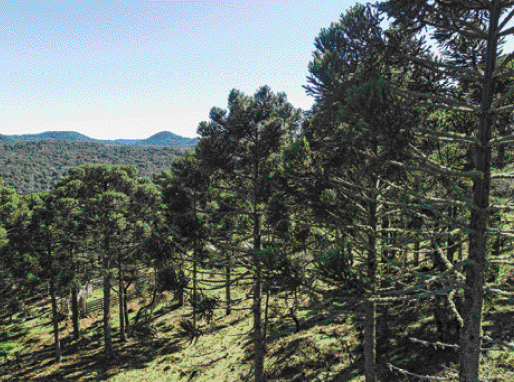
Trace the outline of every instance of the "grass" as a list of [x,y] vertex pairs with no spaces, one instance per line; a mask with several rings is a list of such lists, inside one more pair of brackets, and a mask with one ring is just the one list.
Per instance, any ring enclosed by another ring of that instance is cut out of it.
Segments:
[[[228,317],[222,309],[218,309],[211,323],[199,322],[203,335],[193,341],[180,335],[178,321],[191,318],[189,305],[172,310],[169,303],[161,303],[155,308],[152,325],[155,329],[155,337],[145,339],[129,338],[126,343],[120,343],[117,338],[118,325],[117,306],[112,309],[115,355],[109,360],[103,354],[102,315],[81,319],[81,339],[73,341],[71,329],[61,324],[63,356],[60,363],[54,362],[48,298],[34,305],[35,314],[40,317],[28,320],[17,315],[10,326],[4,316],[0,331],[0,381],[74,381],[78,382],[101,381],[123,382],[128,381],[164,381],[227,382],[252,380],[253,346],[251,338],[252,319],[250,309],[252,302],[244,299],[251,285],[242,283],[233,289],[233,300],[241,299]],[[304,293],[300,295],[298,316],[302,329],[296,333],[294,321],[288,316],[285,301],[280,294],[271,296],[265,370],[269,381],[292,382],[312,381],[327,382],[347,381],[356,382],[363,381],[361,336],[362,310],[341,299],[335,308],[326,300]],[[388,369],[387,362],[419,374],[451,375],[447,368],[455,369],[457,360],[455,352],[413,342],[409,337],[434,342],[438,341],[433,319],[433,303],[426,301],[392,305],[379,309],[378,326],[378,371],[380,381],[406,381],[410,379]],[[514,325],[512,321],[512,300],[498,300],[484,317],[484,334],[511,340],[514,336]],[[484,377],[491,381],[514,380],[514,356],[504,351],[491,350],[485,353]],[[141,302],[134,300],[129,303],[131,323]],[[206,280],[199,285],[207,288],[209,275],[203,274]],[[222,299],[223,290],[216,294]],[[215,275],[212,280],[221,279]]]

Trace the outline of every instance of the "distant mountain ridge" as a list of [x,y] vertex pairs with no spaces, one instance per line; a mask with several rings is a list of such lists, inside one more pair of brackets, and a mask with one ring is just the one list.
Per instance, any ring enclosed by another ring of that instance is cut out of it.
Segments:
[[54,141],[77,142],[90,142],[108,145],[137,146],[142,147],[171,147],[184,146],[191,147],[196,145],[198,138],[193,139],[180,136],[171,132],[165,131],[157,133],[146,139],[138,139],[130,140],[126,139],[108,140],[99,140],[91,138],[77,132],[69,131],[50,131],[37,134],[9,135],[4,135],[0,134],[0,141],[6,142],[21,141]]

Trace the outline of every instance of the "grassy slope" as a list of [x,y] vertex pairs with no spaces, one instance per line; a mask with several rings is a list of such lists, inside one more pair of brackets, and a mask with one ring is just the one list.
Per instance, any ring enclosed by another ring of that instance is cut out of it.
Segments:
[[[71,329],[62,324],[63,359],[59,365],[53,362],[53,342],[49,322],[49,299],[32,303],[34,313],[43,317],[27,320],[16,316],[12,325],[8,325],[5,316],[0,335],[0,349],[9,355],[0,359],[0,381],[95,381],[106,380],[115,382],[130,381],[185,381],[206,382],[251,380],[252,358],[250,301],[241,301],[229,316],[224,316],[224,310],[218,310],[211,324],[200,322],[203,335],[193,342],[179,334],[178,323],[182,318],[190,318],[190,307],[172,310],[163,303],[155,308],[153,323],[156,330],[156,336],[145,341],[132,338],[124,345],[115,340],[116,356],[109,361],[103,356],[101,315],[81,320],[82,338],[74,343],[71,339]],[[359,308],[341,300],[338,309],[330,308],[326,299],[314,299],[305,294],[300,295],[302,331],[295,333],[293,321],[288,317],[284,299],[270,298],[270,327],[268,333],[268,352],[265,365],[269,381],[297,382],[306,381],[363,381],[361,355],[358,330],[362,317]],[[407,379],[386,369],[385,362],[390,362],[421,374],[451,375],[443,366],[455,367],[456,354],[410,342],[407,337],[421,338],[430,341],[437,341],[434,329],[431,303],[413,303],[399,307],[388,307],[388,325],[381,325],[385,318],[378,319],[380,381],[399,381]],[[485,334],[512,340],[514,325],[512,321],[512,301],[500,300],[485,316]],[[485,359],[489,367],[484,369],[490,380],[514,380],[513,358],[507,353],[490,351]],[[249,284],[234,288],[234,299],[242,299],[249,292]],[[131,322],[140,303],[133,299],[129,304]],[[115,307],[112,322],[116,332],[118,322]],[[16,360],[14,352],[24,355]]]

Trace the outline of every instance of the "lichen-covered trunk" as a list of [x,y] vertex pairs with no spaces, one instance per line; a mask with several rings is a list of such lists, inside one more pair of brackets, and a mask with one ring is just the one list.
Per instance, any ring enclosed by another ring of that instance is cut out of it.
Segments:
[[475,177],[473,187],[473,208],[471,212],[468,261],[466,272],[464,311],[464,325],[461,339],[459,381],[464,382],[474,382],[479,381],[479,368],[481,349],[484,273],[486,261],[486,226],[489,215],[488,211],[491,176],[491,149],[488,143],[491,139],[494,116],[491,112],[491,107],[495,92],[495,87],[493,73],[496,65],[497,47],[498,36],[496,36],[501,8],[501,0],[493,0],[493,8],[490,15],[489,38],[487,42],[486,53],[485,73],[482,91],[481,113],[478,128],[477,139],[479,143],[475,145],[475,162],[476,170],[480,171],[481,175]]

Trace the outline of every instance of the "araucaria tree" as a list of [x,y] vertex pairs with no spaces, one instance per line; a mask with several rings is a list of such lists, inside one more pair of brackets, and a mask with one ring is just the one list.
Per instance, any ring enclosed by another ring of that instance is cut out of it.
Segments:
[[57,197],[75,201],[81,208],[80,223],[83,228],[82,239],[83,250],[91,254],[98,254],[98,259],[103,275],[104,307],[104,315],[103,319],[104,329],[105,353],[110,356],[113,352],[111,334],[110,316],[111,296],[111,281],[114,269],[118,267],[120,319],[120,340],[125,340],[124,298],[123,273],[124,263],[136,253],[145,239],[149,235],[152,218],[155,214],[152,209],[159,205],[159,193],[154,185],[137,176],[137,170],[133,166],[83,165],[69,170],[69,175],[58,183],[52,193]]
[[[405,170],[391,164],[408,157],[409,143],[413,140],[412,129],[418,122],[418,113],[404,97],[399,97],[390,90],[395,84],[400,87],[409,82],[421,86],[428,82],[421,70],[415,77],[393,57],[388,46],[400,40],[418,55],[428,55],[421,42],[393,30],[385,32],[380,26],[380,18],[370,7],[358,4],[346,12],[338,22],[323,30],[315,41],[314,60],[310,63],[307,91],[316,98],[311,117],[302,131],[311,153],[313,177],[318,186],[312,186],[311,199],[318,199],[318,204],[332,205],[324,219],[328,227],[332,226],[332,245],[320,245],[329,248],[327,256],[331,257],[336,247],[342,260],[366,265],[359,280],[352,280],[360,285],[357,292],[362,295],[364,308],[364,371],[367,382],[376,381],[376,324],[377,308],[376,299],[380,294],[382,280],[391,287],[392,277],[381,277],[381,264],[391,260],[391,251],[385,249],[392,234],[386,233],[391,220],[401,212],[398,191],[405,179]],[[349,270],[341,269],[343,274],[334,275],[340,285],[345,287],[349,296]],[[332,261],[327,259],[326,265],[319,264],[327,276],[334,271]],[[350,261],[350,251],[356,255]]]
[[492,151],[511,139],[500,136],[506,126],[500,126],[504,114],[513,110],[514,106],[508,104],[510,92],[502,95],[498,83],[503,78],[513,76],[507,65],[514,59],[514,53],[508,54],[500,61],[500,48],[504,38],[513,34],[514,29],[508,26],[514,14],[514,2],[505,0],[436,1],[391,0],[381,3],[378,7],[393,19],[393,23],[406,31],[427,32],[437,41],[441,55],[439,59],[427,59],[406,55],[401,57],[417,67],[421,67],[444,75],[456,87],[443,93],[408,90],[397,90],[403,95],[419,101],[420,105],[424,104],[444,110],[451,110],[458,115],[465,113],[473,128],[464,133],[434,131],[432,135],[439,141],[448,140],[466,145],[473,154],[473,167],[468,171],[451,171],[426,160],[424,165],[439,173],[445,173],[452,182],[458,177],[472,179],[472,199],[469,203],[468,255],[465,263],[464,308],[464,323],[460,341],[460,359],[459,380],[465,382],[478,381],[482,339],[482,316],[485,286],[484,277],[487,261],[487,236],[501,234],[489,226],[491,213],[490,196],[491,181],[495,178],[513,177],[511,174],[492,174]]
[[293,134],[301,119],[301,112],[288,103],[285,94],[274,94],[269,87],[263,86],[252,96],[247,96],[236,90],[232,90],[228,99],[228,111],[217,108],[211,109],[210,116],[211,122],[201,122],[198,131],[201,137],[196,150],[196,154],[204,168],[208,168],[223,189],[226,195],[224,212],[245,216],[249,223],[247,232],[239,232],[239,237],[247,237],[239,248],[248,255],[243,263],[252,269],[254,282],[253,289],[253,306],[255,353],[255,382],[265,382],[264,370],[265,342],[262,320],[261,289],[263,276],[259,260],[259,255],[265,240],[269,239],[269,235],[262,231],[264,220],[264,209],[272,194],[270,176],[272,169],[269,164],[272,157],[277,155],[285,139]]

